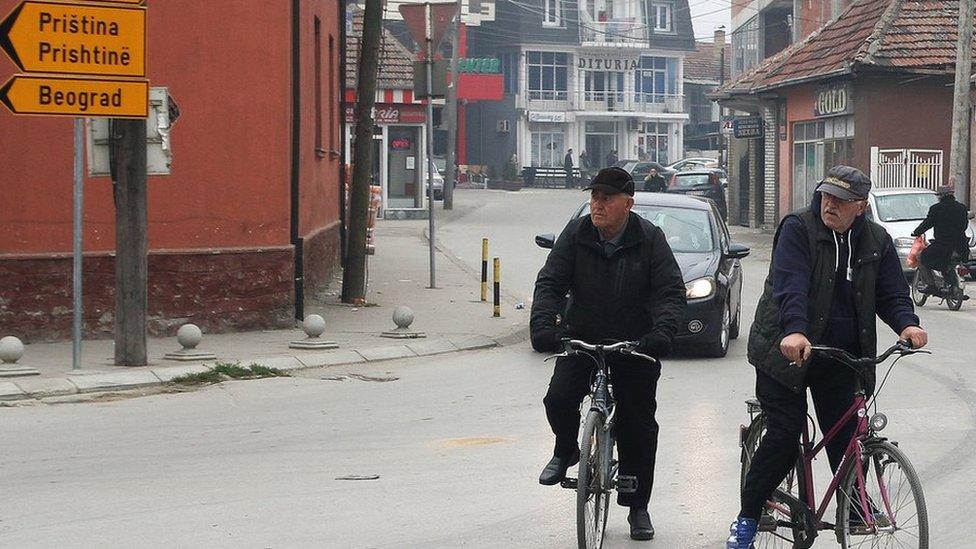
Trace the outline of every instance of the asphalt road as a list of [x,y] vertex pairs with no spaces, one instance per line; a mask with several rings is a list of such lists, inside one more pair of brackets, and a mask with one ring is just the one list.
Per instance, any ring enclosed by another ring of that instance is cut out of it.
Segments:
[[[574,493],[537,485],[537,474],[551,453],[551,439],[541,401],[552,369],[524,343],[494,350],[305,372],[296,378],[226,383],[194,392],[94,403],[0,408],[0,547],[574,547]],[[753,375],[744,358],[744,339],[739,339],[725,359],[672,358],[666,361],[658,396],[661,439],[651,511],[658,533],[653,542],[630,542],[623,509],[612,508],[606,547],[715,548],[721,545],[737,507],[738,454],[736,429],[746,416],[743,401],[752,395]],[[920,311],[932,338],[933,357],[910,357],[899,362],[878,400],[891,421],[886,433],[911,457],[922,475],[933,533],[932,548],[971,547],[969,506],[976,482],[976,397],[970,360],[976,304],[954,313],[930,303]],[[510,295],[526,298],[545,253],[530,243],[535,232],[558,232],[581,196],[568,190],[503,193],[458,191],[458,211],[441,219],[440,244],[473,269],[478,266],[481,236],[487,233],[503,262]],[[756,253],[745,261],[744,304],[755,303],[768,265],[768,248],[751,233]],[[822,535],[815,547],[833,547],[832,537]],[[337,480],[349,476],[379,475],[376,480]],[[744,327],[751,323],[752,307],[743,308]],[[825,481],[825,460],[820,460],[818,480]],[[893,334],[882,333],[880,342],[893,341]]]

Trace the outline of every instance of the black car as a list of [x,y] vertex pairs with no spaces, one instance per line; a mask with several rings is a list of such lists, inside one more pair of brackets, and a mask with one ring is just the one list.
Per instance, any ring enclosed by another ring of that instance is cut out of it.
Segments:
[[[675,342],[675,350],[697,351],[702,350],[709,356],[724,357],[728,351],[730,340],[738,337],[740,328],[742,275],[740,260],[749,254],[749,248],[732,242],[727,227],[713,201],[693,197],[662,193],[649,193],[637,192],[635,196],[634,212],[663,229],[682,272],[688,305],[680,322]],[[538,235],[535,242],[543,248],[553,248],[554,234]],[[580,206],[573,218],[589,214],[589,202]]]
[[727,220],[727,208],[725,196],[725,192],[724,171],[716,168],[699,168],[697,169],[677,172],[673,174],[668,182],[667,193],[684,194],[708,198],[715,202],[723,220]]
[[614,166],[619,167],[630,173],[635,182],[638,189],[642,188],[644,179],[650,172],[652,168],[656,169],[667,183],[670,179],[677,171],[653,161],[623,160],[617,162]]

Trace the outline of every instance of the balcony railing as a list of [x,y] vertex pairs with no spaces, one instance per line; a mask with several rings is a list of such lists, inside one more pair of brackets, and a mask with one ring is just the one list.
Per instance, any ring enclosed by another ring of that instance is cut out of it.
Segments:
[[684,113],[683,95],[675,94],[648,93],[629,91],[584,91],[576,96],[574,104],[575,110],[598,111],[614,111],[660,113]]
[[583,45],[598,45],[603,44],[612,45],[629,44],[640,45],[648,42],[647,26],[634,18],[616,18],[608,21],[588,21],[580,23],[580,39]]

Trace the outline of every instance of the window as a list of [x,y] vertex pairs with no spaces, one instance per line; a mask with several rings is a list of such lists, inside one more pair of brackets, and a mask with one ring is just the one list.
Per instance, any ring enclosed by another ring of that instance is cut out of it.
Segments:
[[839,164],[850,165],[853,161],[853,147],[854,125],[852,115],[810,122],[797,123],[793,124],[793,204],[795,209],[807,205],[817,184],[823,177],[828,167]]
[[328,81],[328,97],[329,103],[328,107],[329,111],[328,126],[329,137],[328,142],[330,151],[335,155],[338,148],[335,143],[338,125],[336,122],[336,114],[337,108],[336,93],[337,87],[334,69],[335,53],[335,37],[331,34],[329,35],[328,58],[328,69],[327,73]]
[[644,122],[642,129],[642,134],[639,138],[639,156],[641,152],[640,149],[643,148],[645,159],[656,162],[663,165],[667,165],[669,156],[669,140],[670,124],[661,122]]
[[652,32],[673,32],[673,4],[669,2],[645,1],[643,5],[647,22],[647,28]]
[[557,167],[562,166],[563,161],[566,151],[564,148],[564,133],[561,127],[549,125],[539,125],[540,129],[531,131],[531,165],[537,167]]
[[623,102],[624,79],[624,73],[613,71],[584,71],[585,101],[606,102],[608,107],[612,107],[615,102]]
[[732,69],[732,75],[733,79],[743,72],[747,71],[759,62],[759,52],[758,48],[759,30],[759,21],[758,17],[754,17],[748,21],[733,32],[731,37],[733,58]]
[[526,56],[529,98],[539,100],[567,100],[568,55],[566,53],[529,51]]
[[543,26],[547,26],[558,27],[562,26],[561,12],[562,8],[562,0],[543,0],[544,13],[543,14]]
[[[315,16],[313,25],[314,25],[314,102],[315,120],[315,148],[317,156],[321,158],[324,154],[322,134],[323,130],[322,107],[322,65],[321,52],[322,48],[321,37],[321,27],[319,18]],[[332,87],[330,82],[329,89]]]
[[651,57],[642,56],[636,74],[635,81],[636,101],[640,103],[660,103],[665,101],[665,97],[677,95],[677,59],[673,58]]

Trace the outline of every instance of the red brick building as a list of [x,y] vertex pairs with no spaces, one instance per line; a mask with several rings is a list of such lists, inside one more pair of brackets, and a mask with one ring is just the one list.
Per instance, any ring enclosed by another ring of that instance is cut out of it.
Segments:
[[[260,2],[169,0],[150,4],[148,19],[148,76],[152,86],[166,86],[182,112],[171,133],[173,156],[171,175],[148,177],[149,313],[151,333],[170,333],[181,322],[192,321],[211,331],[289,326],[307,294],[326,283],[337,264],[340,238],[341,122],[340,54],[343,46],[342,5],[335,1],[268,0]],[[72,140],[71,119],[16,117],[0,111],[0,175],[4,198],[0,213],[0,332],[34,340],[69,337],[71,324]],[[85,179],[84,240],[84,327],[88,337],[112,334],[114,310],[114,207],[111,181],[105,176]],[[0,59],[0,77],[12,75],[17,69],[6,57]],[[20,0],[0,0],[0,16],[9,13]]]

